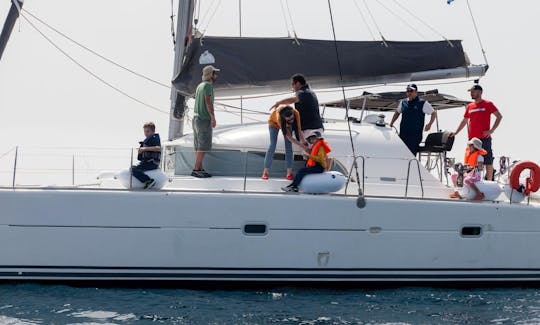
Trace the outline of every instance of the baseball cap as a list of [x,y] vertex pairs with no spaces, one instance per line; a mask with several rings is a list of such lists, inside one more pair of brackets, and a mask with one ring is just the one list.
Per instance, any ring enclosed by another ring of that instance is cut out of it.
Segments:
[[474,90],[478,90],[483,91],[483,88],[478,84],[473,85],[470,89],[467,90],[469,91]]
[[304,135],[306,139],[312,137],[316,137],[314,138],[320,139],[322,136],[320,132],[316,130],[310,130],[307,132],[308,133]]
[[408,84],[406,88],[407,89],[413,89],[417,91],[418,89],[417,85],[413,83],[409,84]]
[[472,145],[478,150],[482,150],[482,141],[478,138],[475,137],[471,139],[467,142],[467,144]]
[[212,76],[213,72],[219,72],[220,70],[211,65],[208,65],[204,67],[202,71],[202,79],[204,80],[208,80]]

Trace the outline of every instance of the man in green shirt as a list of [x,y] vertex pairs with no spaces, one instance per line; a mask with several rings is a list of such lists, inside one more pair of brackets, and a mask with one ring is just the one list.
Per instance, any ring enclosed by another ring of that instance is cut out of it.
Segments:
[[220,70],[210,65],[204,67],[202,73],[202,81],[196,88],[195,99],[193,125],[194,139],[195,161],[194,168],[191,175],[195,177],[202,178],[212,177],[203,168],[203,160],[206,152],[210,151],[212,146],[212,130],[216,125],[216,121],[214,111],[214,95],[213,84],[217,78],[217,74]]

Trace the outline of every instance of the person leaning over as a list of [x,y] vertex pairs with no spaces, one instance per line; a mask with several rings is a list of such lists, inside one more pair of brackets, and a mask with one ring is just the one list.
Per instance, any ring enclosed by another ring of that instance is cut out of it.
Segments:
[[140,146],[138,150],[138,154],[137,159],[140,161],[139,164],[131,168],[132,175],[144,185],[144,189],[152,188],[155,184],[155,180],[146,175],[145,171],[154,170],[159,168],[161,153],[160,137],[159,134],[155,133],[155,124],[152,122],[148,122],[144,124],[143,128],[145,139],[139,142]]
[[204,67],[202,71],[202,81],[196,89],[194,110],[193,127],[195,158],[194,168],[190,176],[201,178],[211,177],[212,176],[203,169],[203,162],[206,152],[210,151],[212,147],[212,139],[213,133],[212,129],[216,127],[216,122],[214,108],[214,92],[213,85],[217,78],[217,74],[220,70],[210,65]]
[[[261,178],[266,181],[269,177],[269,170],[271,166],[276,147],[279,130],[281,130],[284,138],[285,148],[285,159],[287,171],[286,178],[288,180],[293,180],[293,153],[292,142],[293,142],[301,146],[300,139],[304,139],[301,129],[301,120],[299,112],[295,109],[289,106],[274,108],[268,121],[269,126],[270,144],[265,156],[263,173]],[[293,132],[296,138],[295,140],[293,137]]]
[[[399,136],[414,156],[418,153],[418,149],[423,137],[423,131],[429,131],[436,118],[437,114],[436,112],[428,101],[419,98],[418,93],[418,88],[416,84],[409,84],[406,89],[407,98],[400,101],[390,123],[390,127],[393,127],[393,125],[400,115],[402,115],[400,125]],[[424,126],[426,114],[431,115],[430,121]]]
[[[471,97],[474,101],[467,105],[463,119],[456,130],[450,135],[455,136],[469,123],[468,134],[468,139],[479,138],[482,142],[483,149],[487,151],[487,155],[484,158],[484,163],[486,167],[486,179],[492,181],[494,176],[493,161],[492,138],[491,136],[498,127],[502,119],[502,115],[497,108],[491,101],[482,99],[483,89],[480,85],[477,84],[469,89]],[[495,115],[496,119],[492,127],[491,125],[491,115]]]
[[331,149],[327,143],[322,137],[321,133],[318,131],[309,131],[309,133],[305,134],[311,147],[309,151],[305,149],[305,153],[309,155],[309,157],[304,168],[300,169],[295,176],[293,182],[287,186],[282,188],[283,191],[288,192],[298,192],[298,187],[305,176],[309,174],[322,173],[325,171],[328,166],[328,155],[331,151]]
[[305,134],[311,131],[317,131],[323,134],[324,128],[321,116],[319,110],[319,103],[316,95],[310,88],[304,76],[300,74],[296,74],[291,77],[291,83],[292,89],[296,94],[292,97],[277,101],[271,108],[272,110],[281,105],[295,105],[295,109],[300,113],[301,121],[301,128],[304,133]]

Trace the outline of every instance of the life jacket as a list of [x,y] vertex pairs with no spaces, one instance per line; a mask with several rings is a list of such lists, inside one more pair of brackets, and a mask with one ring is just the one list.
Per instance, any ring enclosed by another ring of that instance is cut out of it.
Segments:
[[[330,153],[331,149],[327,143],[327,142],[322,139],[319,139],[313,146],[310,153],[310,156],[317,156],[320,148],[321,146],[323,147],[326,154]],[[311,167],[312,167],[316,166],[317,162],[311,158],[310,157],[307,161],[306,166]]]
[[470,148],[467,148],[465,152],[464,161],[465,164],[471,167],[476,167],[478,162],[478,155],[482,155],[482,156],[487,154],[487,151],[482,149],[471,152]]
[[423,132],[425,120],[425,113],[423,112],[423,108],[426,101],[424,99],[420,99],[417,95],[411,102],[407,99],[402,100],[400,104],[401,110],[400,135],[405,136],[408,138],[416,136],[421,140]]

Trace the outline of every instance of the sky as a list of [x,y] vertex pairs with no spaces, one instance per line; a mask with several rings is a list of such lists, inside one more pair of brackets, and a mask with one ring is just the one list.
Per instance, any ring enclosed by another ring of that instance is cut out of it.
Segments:
[[[122,148],[135,147],[142,136],[142,123],[153,120],[165,139],[168,131],[168,115],[148,108],[121,95],[99,82],[67,59],[48,43],[23,19],[16,26],[0,64],[0,136],[3,140],[0,146],[0,154],[17,145],[27,148],[66,147],[74,148],[89,147]],[[504,117],[501,125],[493,136],[495,156],[503,155],[540,162],[540,152],[534,144],[538,138],[536,131],[540,114],[533,97],[536,92],[536,77],[540,72],[540,47],[535,40],[540,23],[536,16],[540,9],[540,2],[519,0],[514,1],[470,0],[491,68],[481,82],[485,90],[484,97],[497,105]],[[91,0],[26,0],[24,7],[32,13],[83,44],[131,69],[167,84],[172,78],[173,50],[170,21],[171,5],[169,0]],[[389,40],[441,40],[431,27],[450,39],[463,39],[464,47],[472,62],[478,64],[484,63],[465,0],[455,0],[450,6],[443,0],[365,0],[384,37]],[[127,93],[164,111],[169,111],[169,90],[125,72],[81,50],[39,24],[41,29],[78,61],[109,82]],[[243,0],[242,5],[242,36],[287,36],[287,29],[292,30],[290,19],[285,23],[279,1]],[[337,38],[344,40],[371,40],[372,34],[379,38],[376,28],[362,0],[333,0],[333,8]],[[327,0],[296,0],[288,2],[295,31],[298,37],[328,39],[332,38]],[[201,1],[199,27],[209,35],[237,36],[239,32],[238,0]],[[431,86],[420,84],[420,91],[435,88],[468,100],[467,89],[472,83]],[[440,113],[440,128],[454,131],[462,117],[463,108]],[[244,108],[266,111],[278,98],[244,101]],[[466,142],[464,132],[457,138],[452,155],[461,158]],[[239,122],[238,116],[219,112],[218,124]],[[10,5],[10,0],[2,0],[0,4],[0,20],[4,20]],[[339,99],[340,93],[320,93],[320,101]],[[403,10],[403,5],[431,26],[426,26]],[[402,90],[403,86],[389,86],[371,91]],[[264,122],[264,116],[248,115]],[[359,95],[357,90],[346,95]],[[403,23],[395,14],[407,21]],[[362,15],[368,19],[367,27]],[[7,164],[0,159],[0,166]]]

